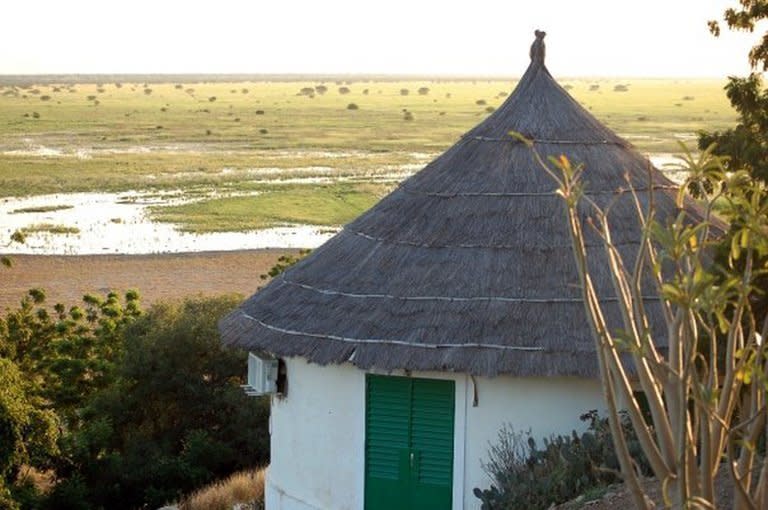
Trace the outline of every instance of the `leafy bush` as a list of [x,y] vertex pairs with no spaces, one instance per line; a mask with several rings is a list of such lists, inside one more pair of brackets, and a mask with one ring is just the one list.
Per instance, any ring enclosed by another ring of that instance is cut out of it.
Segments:
[[245,353],[224,348],[219,339],[216,322],[240,301],[239,296],[189,299],[181,303],[157,304],[131,324],[124,333],[124,352],[114,384],[97,394],[82,412],[84,425],[67,439],[64,446],[66,455],[57,470],[65,485],[53,491],[51,501],[65,490],[88,502],[88,508],[156,508],[214,480],[236,471],[266,464],[269,456],[267,421],[269,412],[267,399],[247,398],[238,385],[244,382],[246,359]]
[[[565,502],[593,488],[613,484],[620,480],[618,460],[615,454],[607,420],[602,418],[593,410],[581,416],[581,420],[589,422],[588,430],[579,436],[575,431],[569,436],[554,436],[543,441],[543,448],[539,449],[535,440],[527,433],[515,431],[506,425],[499,431],[497,443],[490,447],[488,461],[482,467],[494,482],[489,489],[474,488],[474,493],[482,502],[482,510],[528,510],[547,509],[553,504]],[[624,429],[634,459],[645,474],[651,474],[650,468],[642,453],[627,419]]]

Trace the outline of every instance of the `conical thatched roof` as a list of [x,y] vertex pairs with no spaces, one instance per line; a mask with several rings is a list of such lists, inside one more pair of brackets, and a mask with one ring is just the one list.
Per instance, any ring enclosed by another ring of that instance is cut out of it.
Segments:
[[[554,193],[555,184],[535,162],[531,150],[508,135],[515,130],[532,139],[542,156],[563,154],[586,167],[587,192],[599,203],[614,201],[610,218],[615,243],[631,258],[640,237],[636,211],[627,189],[626,173],[646,204],[652,192],[659,216],[676,215],[673,184],[653,168],[653,191],[648,188],[650,162],[586,111],[554,80],[543,63],[543,47],[540,36],[532,49],[532,63],[507,102],[445,152],[306,258],[253,296],[219,323],[224,343],[281,356],[299,356],[318,364],[351,362],[361,368],[459,371],[488,376],[504,373],[522,376],[574,375],[598,377],[596,357],[579,287],[562,199]],[[618,311],[612,303],[613,289],[598,239],[588,239],[596,287],[606,299],[608,321],[620,327]],[[645,306],[660,319],[658,302],[650,297]]]

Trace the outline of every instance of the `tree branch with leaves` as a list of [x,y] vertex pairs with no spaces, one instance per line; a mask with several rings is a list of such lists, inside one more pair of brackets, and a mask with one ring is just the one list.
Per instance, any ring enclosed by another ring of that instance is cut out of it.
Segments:
[[[766,401],[768,358],[763,340],[768,334],[768,317],[757,318],[752,307],[756,279],[768,270],[768,203],[765,185],[750,178],[746,171],[728,172],[710,147],[695,159],[687,150],[684,158],[690,174],[676,199],[680,214],[666,220],[656,217],[651,184],[647,201],[630,188],[642,236],[632,260],[623,257],[611,236],[610,209],[593,201],[583,181],[584,167],[572,164],[566,157],[542,159],[532,142],[512,133],[530,146],[542,168],[551,176],[562,196],[585,307],[593,335],[610,424],[622,473],[638,509],[653,508],[644,493],[621,431],[620,410],[626,411],[639,442],[663,490],[666,506],[673,508],[720,508],[728,502],[716,502],[714,480],[724,458],[735,489],[734,510],[768,508],[768,465],[756,445],[766,437]],[[613,284],[612,295],[597,291],[585,242],[588,230],[600,240]],[[714,212],[732,223],[730,252],[724,264],[713,261],[712,252],[724,227]],[[659,296],[664,334],[650,326],[656,320],[646,308],[649,278]],[[693,215],[683,206],[685,189],[701,187],[703,209]],[[606,303],[618,301],[621,326],[607,323]],[[640,389],[645,395],[652,419],[648,424],[633,391]]]

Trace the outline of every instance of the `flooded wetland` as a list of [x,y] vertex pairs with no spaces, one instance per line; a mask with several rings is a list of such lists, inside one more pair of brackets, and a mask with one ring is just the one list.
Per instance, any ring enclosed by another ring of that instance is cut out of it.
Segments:
[[[0,244],[4,253],[53,254],[135,254],[247,249],[315,247],[444,150],[504,101],[516,80],[427,79],[408,81],[376,81],[359,77],[342,80],[157,83],[147,82],[60,83],[0,82]],[[722,93],[722,83],[716,80],[564,79],[562,83],[587,109],[646,154],[662,169],[669,169],[680,140],[693,146],[696,130],[729,126],[735,116]],[[16,230],[25,234],[25,244],[9,242]]]

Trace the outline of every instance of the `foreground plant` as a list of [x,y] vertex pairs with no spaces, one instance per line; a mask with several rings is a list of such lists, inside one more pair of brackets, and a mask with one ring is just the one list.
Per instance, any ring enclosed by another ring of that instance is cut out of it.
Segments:
[[[645,202],[630,188],[642,229],[642,239],[632,261],[623,258],[611,236],[609,207],[600,207],[585,188],[582,167],[573,165],[565,156],[544,160],[533,147],[533,143],[512,133],[530,146],[543,169],[555,180],[566,207],[568,223],[585,306],[595,342],[609,422],[623,476],[639,509],[653,508],[645,496],[621,428],[620,410],[625,410],[651,468],[662,485],[666,506],[678,509],[722,508],[727,502],[715,502],[714,478],[724,458],[734,487],[734,510],[768,508],[768,467],[764,453],[758,453],[758,444],[766,439],[766,399],[768,358],[763,340],[768,333],[768,318],[755,314],[751,302],[762,291],[754,283],[767,269],[765,262],[768,251],[768,197],[764,184],[754,181],[743,171],[726,172],[720,159],[709,148],[696,161],[688,152],[684,158],[691,173],[677,196],[679,215],[664,225],[656,219],[652,196]],[[603,248],[613,285],[614,296],[600,296],[593,281],[585,239],[585,228],[594,231]],[[646,305],[649,277],[659,296],[666,338],[655,337]],[[724,233],[724,226],[713,214],[714,209],[732,225],[728,234],[730,251],[722,264],[713,262],[714,233]],[[702,216],[691,215],[682,208],[685,189],[697,188],[702,197]],[[606,324],[605,299],[616,301],[622,316],[621,330]],[[633,390],[645,393],[652,423],[647,423]]]

